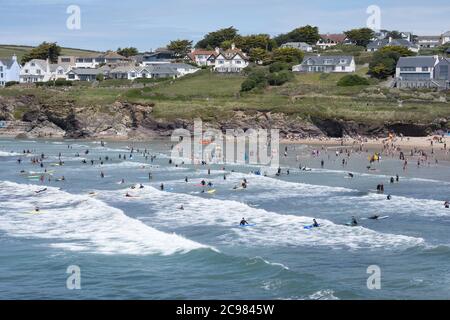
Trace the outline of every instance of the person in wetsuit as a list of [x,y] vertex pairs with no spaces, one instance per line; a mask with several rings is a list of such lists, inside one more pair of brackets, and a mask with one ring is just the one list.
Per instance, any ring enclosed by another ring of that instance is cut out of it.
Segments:
[[241,222],[240,223],[241,227],[242,226],[248,225],[248,222],[244,219],[246,218],[242,218]]

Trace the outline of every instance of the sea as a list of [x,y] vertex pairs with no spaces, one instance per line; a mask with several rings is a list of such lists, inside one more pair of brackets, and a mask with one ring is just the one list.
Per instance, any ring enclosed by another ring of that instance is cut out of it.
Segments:
[[[367,169],[371,150],[341,152],[346,146],[322,148],[297,144],[280,146],[280,176],[273,170],[261,171],[261,167],[244,163],[224,164],[175,164],[171,159],[172,142],[163,140],[144,142],[109,142],[69,140],[30,140],[0,139],[0,299],[216,299],[335,300],[370,299],[450,299],[450,209],[444,208],[444,202],[450,199],[450,162],[444,160],[418,166],[412,157],[406,171],[397,156],[384,155]],[[44,154],[43,167],[31,162]],[[376,193],[376,186],[384,184],[384,194]],[[314,218],[321,225],[317,228],[309,228]],[[239,222],[244,218],[251,226],[241,227]],[[353,216],[358,222],[357,226],[348,225]],[[378,220],[367,219],[374,215],[385,218]],[[211,182],[212,186],[202,186],[201,181]],[[245,178],[248,188],[239,187]],[[390,179],[397,176],[400,180],[391,183]]]

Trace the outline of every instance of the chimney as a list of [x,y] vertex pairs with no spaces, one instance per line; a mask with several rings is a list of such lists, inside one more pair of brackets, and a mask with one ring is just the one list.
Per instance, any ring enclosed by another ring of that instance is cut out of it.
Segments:
[[217,47],[215,49],[216,54],[220,54],[220,49],[221,48]]
[[16,54],[13,54],[12,59],[13,61],[17,62],[17,58]]
[[390,36],[388,40],[390,44],[392,41],[392,37]]
[[50,73],[50,61],[48,57],[46,60],[46,73]]
[[231,48],[233,50],[237,49],[236,48],[236,47],[235,43],[232,43]]

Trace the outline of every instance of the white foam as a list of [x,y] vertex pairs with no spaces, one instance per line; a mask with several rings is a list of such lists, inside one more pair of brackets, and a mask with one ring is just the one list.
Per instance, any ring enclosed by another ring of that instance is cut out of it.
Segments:
[[[134,198],[135,203],[141,203],[155,211],[155,215],[152,215],[151,220],[163,225],[184,227],[189,226],[211,226],[225,228],[226,232],[218,239],[227,244],[259,246],[329,246],[339,248],[345,247],[354,249],[363,248],[383,248],[387,249],[416,246],[423,243],[424,239],[406,236],[380,233],[361,227],[353,228],[335,224],[330,221],[322,220],[318,221],[323,227],[312,230],[305,230],[303,226],[312,224],[312,217],[280,214],[250,207],[240,202],[207,198],[203,198],[185,194],[179,194],[162,192],[148,185],[145,189],[133,191],[140,198]],[[99,192],[99,196],[113,201],[123,196],[124,190]],[[256,224],[256,227],[243,228],[239,227],[239,223],[243,215],[252,224]],[[176,210],[180,205],[184,205],[184,210]]]
[[[144,255],[156,254],[167,255],[178,253],[185,253],[192,250],[208,247],[174,234],[169,234],[159,231],[125,215],[121,210],[107,205],[101,201],[85,196],[70,194],[48,186],[47,191],[36,196],[35,191],[43,187],[5,182],[0,182],[0,197],[2,205],[0,209],[0,228],[12,236],[51,239],[53,247],[77,251],[84,251],[103,254],[121,254]],[[38,205],[44,213],[37,215],[27,214]]]
[[0,157],[8,157],[17,156],[21,156],[21,154],[19,153],[14,152],[10,152],[0,151]]

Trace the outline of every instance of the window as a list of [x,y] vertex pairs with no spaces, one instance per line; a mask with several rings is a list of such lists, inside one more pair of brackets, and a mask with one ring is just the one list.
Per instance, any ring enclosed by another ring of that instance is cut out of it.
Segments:
[[330,59],[326,59],[325,61],[324,59],[324,64],[332,64],[333,62],[334,61]]
[[25,69],[25,74],[28,74],[29,72],[29,70],[27,69]]
[[61,62],[66,63],[70,63],[70,58],[61,58]]
[[35,65],[35,63],[31,63],[31,66],[34,67]]
[[341,69],[343,71],[345,71],[345,66],[342,66]]
[[241,60],[236,60],[236,64],[241,64]]
[[426,72],[430,70],[429,69],[428,67],[422,67],[422,71]]
[[75,75],[73,74],[69,74],[68,77],[70,79],[75,79]]
[[4,76],[4,74],[2,73],[0,73],[0,78],[3,78]]
[[3,72],[3,66],[0,66],[0,72]]
[[41,70],[39,69],[37,69],[36,72],[36,74],[40,75],[41,74]]
[[416,68],[412,67],[401,67],[400,70],[403,71],[416,71]]

